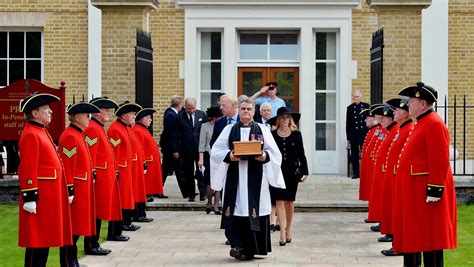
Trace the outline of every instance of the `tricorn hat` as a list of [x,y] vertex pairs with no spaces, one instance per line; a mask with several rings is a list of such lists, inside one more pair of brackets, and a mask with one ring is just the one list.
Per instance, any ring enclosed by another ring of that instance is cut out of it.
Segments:
[[266,122],[271,125],[276,125],[277,118],[280,116],[287,115],[291,115],[291,116],[293,119],[294,123],[298,123],[299,119],[300,119],[301,115],[300,113],[292,112],[291,111],[288,107],[280,107],[277,111],[277,115],[271,118]]
[[92,104],[90,104],[86,102],[78,102],[80,103],[72,104],[68,105],[67,110],[66,109],[67,114],[72,115],[84,113],[100,113],[100,109],[96,106]]
[[384,106],[382,116],[389,117],[393,118],[394,116],[395,107],[394,107],[391,105],[386,103]]
[[142,109],[136,113],[136,116],[135,121],[141,121],[139,120],[149,115],[151,115],[156,112],[156,110],[152,108],[144,108]]
[[108,109],[113,108],[115,109],[119,107],[117,103],[112,100],[111,100],[106,97],[97,97],[92,99],[88,102],[91,104],[93,104],[99,108],[104,108]]
[[129,101],[125,101],[124,103],[120,104],[118,108],[116,109],[114,114],[115,116],[119,116],[123,114],[131,112],[135,112],[135,113],[141,110],[143,108],[139,105],[134,103],[130,103]]
[[20,99],[19,107],[21,112],[25,112],[25,113],[37,108],[60,100],[60,98],[56,96],[49,94],[36,92],[31,95],[28,96],[21,100]]
[[369,116],[374,116],[371,114],[371,110],[369,109],[364,109],[360,111],[359,114],[364,119]]
[[402,96],[406,96],[412,98],[417,98],[425,100],[429,102],[429,103],[433,103],[437,101],[438,97],[438,93],[437,92],[433,87],[426,85],[422,82],[418,82],[415,86],[410,86],[405,88],[401,90],[398,94]]
[[408,98],[394,98],[387,101],[385,102],[388,104],[394,107],[394,108],[398,108],[402,109],[406,111],[408,111],[408,107],[407,102],[408,104]]
[[372,116],[375,115],[382,115],[384,106],[384,104],[380,103],[376,103],[378,104],[374,104],[369,107],[369,109],[372,111],[370,112]]
[[206,112],[207,116],[211,118],[214,117],[219,117],[223,116],[222,112],[219,106],[212,106],[208,108],[207,108]]

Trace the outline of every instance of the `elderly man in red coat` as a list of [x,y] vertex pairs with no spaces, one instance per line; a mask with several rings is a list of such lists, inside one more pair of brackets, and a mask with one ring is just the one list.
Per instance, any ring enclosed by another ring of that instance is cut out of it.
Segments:
[[58,97],[48,94],[36,93],[21,100],[19,106],[21,111],[25,113],[27,119],[19,143],[19,149],[21,160],[19,167],[19,178],[21,195],[19,206],[19,247],[26,247],[24,266],[46,266],[50,247],[59,247],[72,244],[71,222],[68,195],[69,199],[73,199],[73,185],[68,187],[66,179],[63,173],[63,166],[52,139],[46,128],[52,118],[52,112],[48,104],[58,101]]
[[100,113],[93,113],[88,127],[84,131],[85,139],[88,144],[93,168],[95,169],[96,177],[94,185],[95,190],[96,218],[96,235],[84,238],[85,248],[85,254],[90,255],[108,255],[112,250],[100,247],[98,242],[100,234],[101,222],[103,220],[109,221],[107,240],[112,241],[126,241],[130,238],[122,235],[122,219],[120,203],[120,198],[116,173],[114,155],[112,148],[104,128],[104,123],[110,120],[110,114],[109,109],[119,107],[115,102],[104,97],[96,97],[88,102],[100,108]]
[[71,123],[61,135],[59,141],[59,153],[64,165],[65,175],[69,184],[74,184],[74,199],[70,205],[71,212],[72,232],[73,244],[61,247],[60,252],[61,266],[79,266],[77,255],[78,248],[76,244],[80,236],[90,236],[95,235],[95,220],[96,216],[95,212],[93,174],[89,150],[82,131],[89,125],[89,113],[97,113],[101,111],[94,105],[84,102],[68,105],[67,112]]
[[130,103],[126,101],[115,110],[116,121],[111,124],[108,131],[109,140],[112,146],[115,157],[115,167],[118,171],[118,179],[123,222],[122,229],[126,231],[135,231],[141,227],[132,223],[132,217],[134,213],[135,204],[134,197],[133,181],[132,152],[131,136],[133,135],[131,128],[137,112],[142,109],[141,105]]
[[437,91],[433,88],[420,82],[413,86],[408,87],[400,91],[399,95],[409,97],[409,114],[416,122],[400,154],[397,165],[397,179],[402,189],[397,208],[401,209],[401,215],[394,224],[394,252],[404,253],[404,266],[421,266],[421,252],[423,252],[423,261],[425,266],[443,266],[443,249],[453,249],[457,247],[457,220],[456,199],[452,173],[449,160],[449,153],[450,137],[447,129],[443,121],[433,109],[433,104],[437,99]]
[[149,196],[163,194],[162,172],[161,168],[159,147],[148,129],[151,125],[152,119],[152,114],[156,112],[156,110],[149,108],[144,108],[138,112],[135,119],[136,123],[132,128],[143,150],[144,158],[147,168],[145,174],[146,194]]

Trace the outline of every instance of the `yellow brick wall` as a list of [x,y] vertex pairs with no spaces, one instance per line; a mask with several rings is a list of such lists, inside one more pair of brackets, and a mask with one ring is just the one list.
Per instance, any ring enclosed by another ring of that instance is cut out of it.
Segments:
[[151,13],[151,18],[152,46],[154,50],[154,77],[153,81],[154,89],[153,93],[154,95],[153,105],[158,111],[154,116],[154,135],[157,139],[162,130],[162,126],[164,110],[169,106],[171,96],[175,95],[184,96],[184,79],[179,79],[179,61],[184,59],[184,9],[180,8],[176,8],[173,1],[164,1],[159,4],[159,8]]
[[407,86],[415,83],[421,79],[421,7],[394,6],[370,8],[364,3],[361,8],[353,10],[353,31],[352,35],[353,41],[353,60],[357,60],[357,78],[351,82],[354,89],[359,89],[363,92],[365,101],[370,103],[370,52],[372,33],[381,28],[384,28],[384,47],[383,54],[384,58],[383,83],[383,99],[384,101],[397,96],[398,91]]
[[44,71],[43,82],[50,87],[58,88],[62,79],[66,82],[66,104],[72,103],[72,95],[75,94],[77,99],[82,98],[83,93],[87,98],[87,0],[8,0],[0,2],[0,10],[3,12],[47,12],[51,14],[44,28]]
[[[457,97],[457,105],[463,105],[463,96],[466,95],[466,101],[468,106],[474,106],[474,47],[473,43],[474,33],[474,2],[470,0],[449,0],[449,38],[448,45],[449,49],[448,66],[448,91],[449,95],[448,104],[453,106],[455,94]],[[466,116],[467,125],[466,130],[466,157],[472,159],[474,155],[474,108],[467,109]],[[458,109],[456,113],[457,124],[456,127],[456,141],[457,149],[460,149],[464,141],[463,134],[463,111]],[[448,122],[451,138],[451,143],[454,143],[454,116],[455,112],[452,109],[448,111]],[[463,156],[462,149],[459,156]]]

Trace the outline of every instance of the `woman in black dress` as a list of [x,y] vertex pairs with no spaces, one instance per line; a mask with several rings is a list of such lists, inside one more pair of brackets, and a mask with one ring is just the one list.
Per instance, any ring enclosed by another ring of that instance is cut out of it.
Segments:
[[281,228],[279,242],[281,247],[292,241],[292,220],[294,212],[294,202],[299,182],[304,182],[308,177],[308,172],[307,161],[305,155],[301,132],[297,130],[296,124],[299,120],[301,114],[292,112],[286,107],[282,107],[277,110],[277,115],[269,120],[268,123],[275,126],[272,134],[282,154],[282,162],[281,167],[287,189],[271,188],[272,195],[276,200],[277,216]]

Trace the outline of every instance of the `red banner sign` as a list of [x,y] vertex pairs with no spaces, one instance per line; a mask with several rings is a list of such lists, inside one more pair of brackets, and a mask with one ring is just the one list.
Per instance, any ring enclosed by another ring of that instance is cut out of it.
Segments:
[[19,103],[21,99],[36,92],[47,93],[60,97],[60,101],[49,105],[53,112],[51,124],[48,126],[48,130],[54,140],[58,141],[61,133],[65,130],[65,91],[64,82],[61,82],[61,87],[58,89],[49,87],[35,80],[29,79],[22,80],[19,80],[0,90],[0,140],[19,140],[23,128],[26,121],[24,115],[19,108]]

